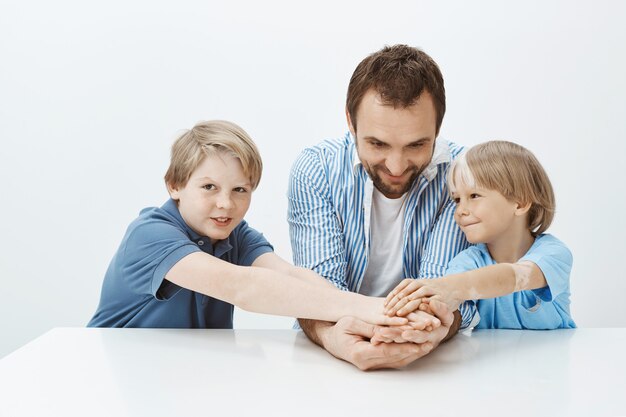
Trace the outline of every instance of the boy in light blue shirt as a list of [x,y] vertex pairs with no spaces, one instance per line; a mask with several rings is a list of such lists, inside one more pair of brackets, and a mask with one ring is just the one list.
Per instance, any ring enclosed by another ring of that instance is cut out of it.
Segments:
[[454,162],[450,169],[449,188],[456,205],[455,219],[469,242],[477,245],[466,249],[451,261],[445,277],[431,280],[404,280],[386,298],[386,314],[402,316],[417,309],[428,311],[428,302],[433,299],[443,300],[453,310],[464,300],[477,300],[477,314],[473,322],[477,328],[538,329],[576,328],[569,311],[569,276],[572,265],[572,255],[566,246],[555,237],[545,233],[554,216],[555,198],[549,178],[535,156],[522,146],[507,141],[491,141],[473,147]]

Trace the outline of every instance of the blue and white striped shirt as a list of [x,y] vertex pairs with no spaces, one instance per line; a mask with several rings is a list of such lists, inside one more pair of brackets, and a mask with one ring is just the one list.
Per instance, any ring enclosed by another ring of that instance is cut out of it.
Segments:
[[[324,141],[316,146],[304,150],[294,163],[290,175],[288,194],[288,217],[294,264],[313,270],[327,279],[340,289],[358,292],[368,264],[372,194],[374,186],[358,157],[353,136],[348,132],[343,138]],[[407,196],[403,233],[404,248],[403,255],[403,271],[406,278],[430,278],[443,276],[449,262],[461,251],[469,246],[463,234],[454,221],[455,204],[449,197],[446,178],[450,163],[463,150],[460,146],[437,139],[432,161],[413,184]],[[461,305],[462,327],[468,327],[476,309],[469,302]]]

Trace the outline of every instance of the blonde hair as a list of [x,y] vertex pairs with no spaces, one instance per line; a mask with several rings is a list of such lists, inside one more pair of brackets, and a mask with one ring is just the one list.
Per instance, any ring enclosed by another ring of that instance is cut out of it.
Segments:
[[522,146],[508,141],[490,141],[472,147],[453,162],[448,175],[448,184],[451,192],[455,192],[455,183],[459,181],[470,187],[478,187],[497,191],[510,201],[514,201],[524,204],[531,204],[528,214],[528,227],[532,234],[536,236],[546,231],[554,218],[555,208],[555,198],[553,188],[545,171],[535,156],[528,150]]
[[240,160],[245,176],[250,178],[252,190],[256,189],[260,181],[262,170],[262,161],[258,149],[248,134],[239,126],[231,122],[218,120],[200,122],[177,138],[172,146],[170,164],[164,178],[167,186],[184,187],[193,172],[200,164],[207,155],[212,155],[218,152],[228,152]]

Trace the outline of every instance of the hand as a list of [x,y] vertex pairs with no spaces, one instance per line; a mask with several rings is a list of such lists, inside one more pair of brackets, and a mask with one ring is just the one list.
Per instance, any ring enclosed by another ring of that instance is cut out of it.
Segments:
[[399,344],[395,343],[387,343],[374,345],[368,340],[375,335],[376,326],[352,317],[344,317],[334,325],[326,328],[321,338],[325,349],[334,356],[353,364],[362,370],[367,370],[387,368],[401,368],[430,352],[434,345],[428,341],[420,344],[408,343]]
[[359,295],[359,298],[362,303],[356,306],[352,313],[356,317],[368,323],[384,326],[400,326],[409,324],[409,319],[404,317],[386,315],[384,312],[384,299],[379,297],[368,297]]
[[[454,325],[454,313],[450,311],[445,304],[437,300],[432,300],[427,304],[423,304],[419,307],[425,306],[429,310],[429,314],[433,314],[438,319],[440,324],[431,331],[409,328],[409,326],[391,327],[377,327],[371,342],[375,344],[382,343],[403,343],[410,342],[419,344],[426,343],[431,343],[434,349],[440,342],[456,333],[458,329],[457,326],[451,334],[450,328]],[[408,317],[416,313],[411,313]]]
[[[418,309],[422,303],[432,299],[441,301],[447,305],[449,309],[454,310],[458,309],[459,304],[463,301],[457,294],[456,288],[445,278],[437,279],[405,279],[395,288],[390,292],[385,301],[385,314],[403,316]],[[422,311],[428,311],[427,308]]]
[[[369,342],[375,345],[382,343],[405,343],[411,341],[406,339],[402,335],[405,330],[416,330],[420,332],[416,333],[411,333],[413,340],[420,337],[428,339],[422,331],[429,332],[441,326],[441,320],[435,317],[428,307],[428,310],[410,312],[406,317],[409,321],[406,325],[387,327],[376,327],[374,331],[374,335]],[[424,307],[428,304],[422,304]]]

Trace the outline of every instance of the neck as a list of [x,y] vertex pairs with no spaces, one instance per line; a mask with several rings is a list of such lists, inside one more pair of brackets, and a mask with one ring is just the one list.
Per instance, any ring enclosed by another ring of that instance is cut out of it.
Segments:
[[519,230],[512,233],[507,233],[506,236],[501,236],[495,241],[487,244],[488,250],[493,260],[497,263],[515,263],[526,254],[534,242],[535,239],[527,228],[525,226],[523,230]]

